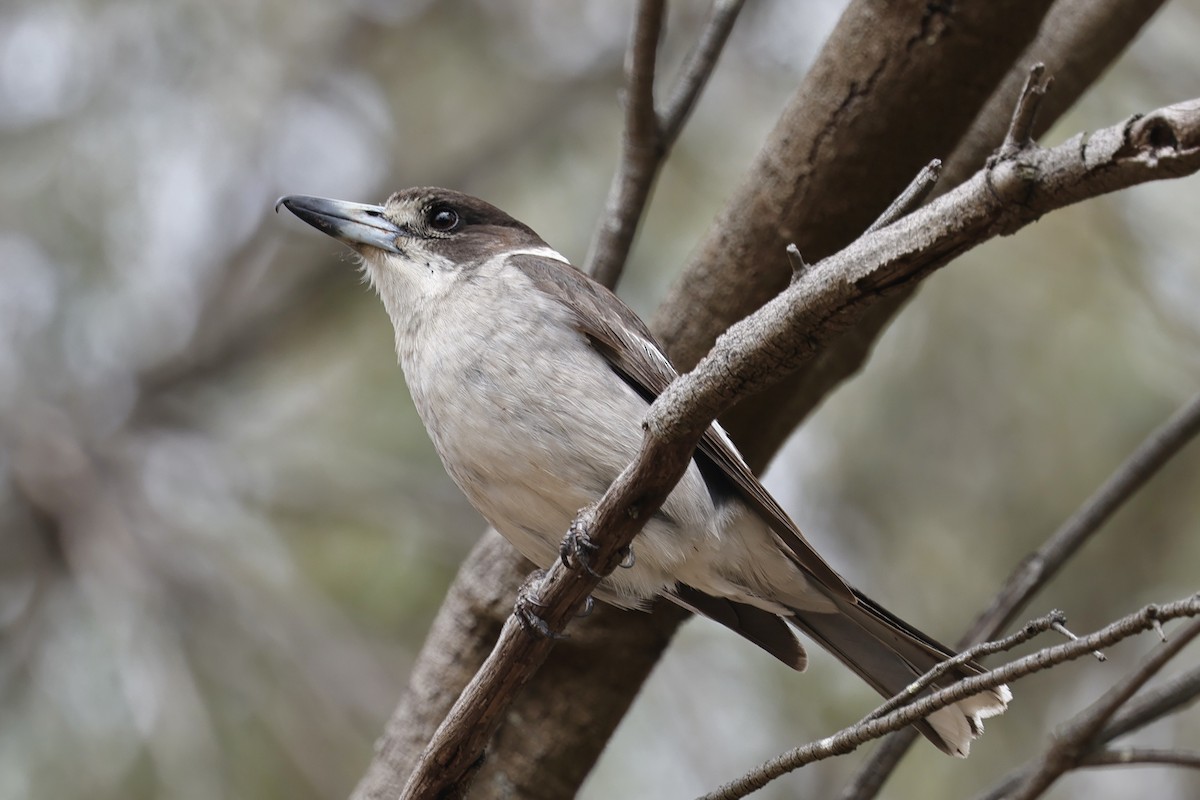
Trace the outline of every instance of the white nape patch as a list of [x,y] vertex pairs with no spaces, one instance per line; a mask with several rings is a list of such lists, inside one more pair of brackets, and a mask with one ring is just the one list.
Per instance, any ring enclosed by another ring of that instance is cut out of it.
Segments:
[[570,265],[571,262],[559,252],[550,247],[544,247],[520,249],[507,252],[506,257],[521,255],[525,255],[549,258]]

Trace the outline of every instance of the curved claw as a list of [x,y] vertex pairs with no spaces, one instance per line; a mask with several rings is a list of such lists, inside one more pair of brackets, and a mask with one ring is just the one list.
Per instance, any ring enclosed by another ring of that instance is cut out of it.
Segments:
[[546,573],[542,570],[535,570],[526,580],[518,590],[514,610],[514,614],[526,630],[548,639],[557,640],[568,638],[565,634],[555,632],[550,627],[538,614],[537,610],[541,605],[537,600],[536,588]]
[[619,563],[618,567],[624,569],[630,569],[635,565],[636,560],[632,546],[625,548],[622,561]]
[[530,606],[518,604],[514,611],[522,625],[529,631],[548,639],[561,640],[568,638],[567,635],[553,631],[545,621],[533,611]]
[[598,547],[590,540],[585,529],[574,522],[560,545],[559,555],[563,565],[569,568],[579,567],[593,577],[604,578],[591,567],[591,556]]

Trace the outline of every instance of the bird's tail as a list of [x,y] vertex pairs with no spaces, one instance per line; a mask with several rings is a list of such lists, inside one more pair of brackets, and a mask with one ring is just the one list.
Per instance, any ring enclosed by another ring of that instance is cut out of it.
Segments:
[[[796,610],[791,622],[845,664],[882,695],[890,697],[902,691],[919,676],[953,655],[952,651],[907,624],[855,590],[856,601],[837,600],[838,612],[830,613]],[[983,719],[1003,713],[1012,695],[1005,685],[967,698],[938,711],[916,724],[919,731],[946,753],[960,757],[968,756],[971,741],[983,732]],[[951,670],[935,683],[936,688],[982,672],[977,665],[969,664]]]

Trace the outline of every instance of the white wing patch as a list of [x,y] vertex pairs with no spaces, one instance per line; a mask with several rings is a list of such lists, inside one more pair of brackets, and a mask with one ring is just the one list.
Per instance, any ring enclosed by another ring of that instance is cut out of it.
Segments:
[[[668,374],[677,374],[673,366],[661,351],[651,342],[639,336],[633,337],[651,360],[657,362]],[[745,461],[728,435],[719,423],[714,420],[712,426],[718,437],[731,453],[746,467]]]

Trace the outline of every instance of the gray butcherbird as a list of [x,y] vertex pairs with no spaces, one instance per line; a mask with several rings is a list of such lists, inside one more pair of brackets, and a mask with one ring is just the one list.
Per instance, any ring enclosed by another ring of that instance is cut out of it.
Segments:
[[[559,543],[578,510],[596,501],[639,450],[642,422],[649,405],[677,375],[642,321],[615,295],[573,267],[531,229],[485,201],[441,188],[412,188],[392,195],[382,207],[293,194],[278,201],[304,221],[356,250],[392,321],[399,359],[416,406],[447,471],[478,511],[526,557],[544,569],[559,557]],[[799,671],[806,667],[808,657],[787,622],[804,632],[886,697],[898,693],[951,652],[849,586],[813,548],[749,470],[723,431],[715,423],[706,433],[684,477],[635,540],[636,562],[604,579],[596,597],[623,608],[644,607],[658,595],[721,623]],[[985,718],[1001,713],[1012,695],[1002,686],[967,698],[916,723],[921,732],[946,753],[965,757]],[[938,684],[979,673],[975,665],[954,669]]]

